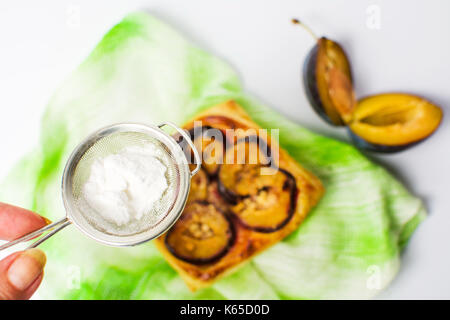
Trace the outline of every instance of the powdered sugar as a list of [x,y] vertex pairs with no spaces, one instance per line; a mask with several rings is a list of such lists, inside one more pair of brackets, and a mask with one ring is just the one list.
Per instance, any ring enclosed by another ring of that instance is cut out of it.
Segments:
[[119,152],[94,161],[92,165],[89,177],[83,187],[83,195],[88,205],[105,220],[120,227],[127,224],[141,219],[153,209],[163,197],[164,192],[168,189],[168,182],[166,177],[167,167],[158,157],[158,148],[151,144],[147,145],[128,147]]

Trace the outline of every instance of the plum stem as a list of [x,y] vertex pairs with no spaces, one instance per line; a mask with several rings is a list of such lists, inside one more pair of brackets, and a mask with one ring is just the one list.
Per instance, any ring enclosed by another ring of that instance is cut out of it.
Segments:
[[294,18],[291,20],[293,24],[299,25],[305,29],[316,41],[319,39],[313,31],[306,25],[299,20],[295,18]]

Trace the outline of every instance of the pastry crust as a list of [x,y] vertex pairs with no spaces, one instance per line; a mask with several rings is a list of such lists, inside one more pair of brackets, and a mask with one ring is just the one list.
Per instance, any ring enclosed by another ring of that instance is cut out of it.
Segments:
[[[188,286],[192,291],[209,286],[219,279],[235,270],[239,266],[255,255],[281,240],[298,228],[313,206],[318,202],[324,191],[323,187],[319,179],[300,165],[283,150],[278,148],[279,152],[278,167],[287,171],[295,178],[297,189],[296,207],[292,217],[281,229],[268,233],[259,232],[246,228],[234,218],[233,223],[235,234],[235,241],[226,254],[219,260],[209,264],[203,265],[192,264],[177,258],[166,248],[165,239],[167,233],[155,240],[156,245],[170,265],[177,270]],[[208,126],[222,130],[231,129],[261,129],[255,122],[254,123],[240,106],[233,101],[228,101],[219,105],[212,107],[201,113],[182,127],[188,130],[194,128],[194,121],[202,121],[202,126]],[[227,204],[218,191],[217,182],[210,182],[208,186],[208,194],[206,200],[221,208],[226,208]],[[266,139],[268,144],[272,149],[278,147],[269,135]]]

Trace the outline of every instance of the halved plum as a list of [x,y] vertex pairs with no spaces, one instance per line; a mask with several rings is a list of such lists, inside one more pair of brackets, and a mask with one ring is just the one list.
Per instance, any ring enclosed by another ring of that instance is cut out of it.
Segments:
[[443,116],[442,110],[437,106],[422,98],[411,94],[395,93],[388,93],[367,97],[359,101],[353,114],[353,118],[349,125],[350,134],[355,144],[359,147],[367,150],[387,153],[400,151],[408,148],[422,141],[428,137],[438,128]]
[[305,25],[297,19],[292,19],[293,23],[300,25],[316,39],[317,43],[310,51],[305,61],[303,71],[304,85],[307,97],[315,111],[326,121],[334,125],[347,126],[354,144],[359,148],[371,151],[390,153],[401,151],[416,145],[431,135],[438,127],[442,118],[442,111],[439,107],[420,97],[409,94],[397,94],[393,93],[376,95],[356,101],[352,79],[350,63],[343,49],[338,43],[323,37],[319,38]]
[[190,204],[186,207],[182,215],[172,228],[168,232],[165,239],[165,243],[169,251],[176,257],[189,263],[201,265],[211,263],[218,260],[226,254],[234,242],[235,234],[233,226],[228,217],[213,204],[203,201],[198,201]]
[[338,43],[324,37],[320,37],[317,41],[316,45],[311,49],[304,63],[303,72],[303,79],[305,91],[308,99],[314,110],[327,122],[333,125],[341,126],[350,121],[355,104],[355,95],[353,89],[352,77],[350,64],[346,54],[342,48]]

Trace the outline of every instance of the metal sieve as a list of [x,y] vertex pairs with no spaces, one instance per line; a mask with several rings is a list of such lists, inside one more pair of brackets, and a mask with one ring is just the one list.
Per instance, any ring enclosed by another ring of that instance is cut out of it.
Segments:
[[[0,246],[0,251],[21,242],[28,241],[46,232],[49,232],[32,244],[30,248],[37,246],[68,225],[73,224],[84,234],[101,243],[112,246],[132,246],[143,243],[157,237],[166,231],[177,221],[183,210],[189,193],[191,177],[197,173],[200,168],[201,162],[199,155],[190,137],[184,130],[169,122],[156,126],[131,123],[115,124],[96,131],[79,144],[70,156],[65,167],[62,179],[62,196],[66,212],[66,217],[29,234]],[[144,146],[149,144],[156,146],[157,153],[156,157],[167,167],[166,176],[168,187],[159,201],[143,218],[124,227],[119,227],[106,220],[102,220],[101,215],[89,206],[83,197],[82,188],[89,177],[92,163],[96,160],[120,152],[126,148],[134,146]],[[197,166],[191,172],[185,153],[177,141],[162,129],[165,125],[171,127],[177,131],[189,145],[193,152]]]

